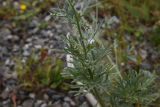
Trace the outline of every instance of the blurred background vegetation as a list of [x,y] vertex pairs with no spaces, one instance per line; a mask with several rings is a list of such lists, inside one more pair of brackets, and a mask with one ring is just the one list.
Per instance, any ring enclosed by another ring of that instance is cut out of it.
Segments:
[[[44,13],[45,15],[49,13],[49,9],[55,4],[57,0],[2,0],[4,1],[0,1],[0,20],[7,21],[10,25],[11,28],[24,26],[24,27],[28,25],[26,24],[34,18],[37,17],[42,17]],[[45,21],[41,21],[43,22],[40,22],[39,27],[40,28],[46,28],[47,24]],[[3,22],[1,25],[0,23],[0,27],[3,27]]]
[[31,18],[34,18],[32,17],[38,14],[41,14],[47,11],[56,1],[56,0],[29,0],[4,0],[6,1],[1,1],[2,3],[0,5],[0,19],[7,20],[23,20]]
[[[154,0],[156,1],[150,0],[101,0],[101,5],[99,5],[99,17],[105,19],[105,29],[102,37],[108,41],[109,39],[111,44],[115,39],[117,40],[118,48],[119,61],[124,63],[125,66],[128,63],[136,65],[137,65],[139,68],[142,63],[142,61],[151,59],[151,57],[148,53],[154,53],[155,50],[157,54],[158,53],[160,52],[160,2],[159,0]],[[160,61],[158,55],[156,61],[154,60],[152,64],[154,66],[159,66]],[[112,24],[113,20],[117,24]],[[147,53],[146,57],[145,53]],[[111,23],[112,25],[109,24]],[[137,52],[134,51],[136,50]]]

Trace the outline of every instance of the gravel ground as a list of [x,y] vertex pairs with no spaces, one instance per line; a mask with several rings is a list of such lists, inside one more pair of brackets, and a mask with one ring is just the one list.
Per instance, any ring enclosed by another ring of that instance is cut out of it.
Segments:
[[[65,59],[65,57],[62,51],[62,50],[64,46],[63,42],[61,38],[61,35],[65,35],[70,29],[68,25],[64,24],[63,21],[53,19],[50,15],[46,14],[44,15],[39,15],[37,18],[36,16],[30,21],[26,23],[26,22],[22,23],[24,24],[23,26],[13,27],[12,22],[9,22],[4,20],[0,22],[2,26],[3,27],[0,27],[0,60],[0,107],[9,107],[13,106],[13,96],[16,95],[17,107],[90,107],[90,106],[86,99],[83,95],[79,96],[75,96],[75,93],[57,91],[59,90],[48,89],[41,93],[41,95],[38,94],[33,92],[27,92],[22,89],[15,90],[18,84],[18,82],[16,74],[14,70],[15,65],[14,58],[20,57],[25,60],[30,54],[34,51],[38,53],[41,49],[42,48],[48,49],[49,55],[53,56],[54,57],[60,57]],[[41,21],[42,22],[46,24],[47,23],[48,25],[44,28],[40,28]]]

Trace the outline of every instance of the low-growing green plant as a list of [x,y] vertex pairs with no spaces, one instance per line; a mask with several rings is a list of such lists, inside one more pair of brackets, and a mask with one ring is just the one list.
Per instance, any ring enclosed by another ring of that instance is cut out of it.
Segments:
[[65,76],[68,76],[73,79],[73,82],[78,83],[73,87],[79,88],[79,93],[90,92],[95,96],[99,103],[101,107],[142,107],[143,105],[147,105],[151,102],[158,97],[158,93],[155,91],[153,92],[155,76],[149,72],[139,71],[129,71],[126,74],[121,72],[120,71],[112,59],[111,54],[111,50],[96,42],[95,36],[96,36],[98,30],[96,26],[92,27],[85,21],[83,17],[84,15],[82,11],[76,9],[76,0],[66,0],[64,9],[60,9],[58,12],[53,12],[53,15],[58,16],[62,16],[69,20],[67,21],[73,25],[74,32],[74,36],[68,35],[64,40],[66,44],[65,50],[67,54],[70,54],[73,60],[69,63],[73,64],[73,67],[67,67],[64,71]]
[[18,78],[20,82],[20,85],[26,89],[33,90],[44,88],[57,88],[62,84],[64,79],[61,74],[61,73],[63,69],[63,64],[62,60],[58,59],[53,59],[50,55],[49,57],[46,50],[42,50],[41,55],[39,56],[35,54],[30,55],[28,59],[24,62],[20,61],[22,60],[17,60],[16,66],[16,70],[18,75]]
[[154,86],[156,77],[155,75],[150,73],[150,72],[142,70],[138,71],[140,72],[135,71],[131,71],[127,73],[124,74],[123,78],[119,78],[118,81],[116,81],[113,89],[111,93],[111,104],[115,106],[116,107],[132,107],[134,103],[135,107],[144,107],[148,105],[152,102],[157,98],[158,98],[158,93],[155,93],[155,91],[156,91]]

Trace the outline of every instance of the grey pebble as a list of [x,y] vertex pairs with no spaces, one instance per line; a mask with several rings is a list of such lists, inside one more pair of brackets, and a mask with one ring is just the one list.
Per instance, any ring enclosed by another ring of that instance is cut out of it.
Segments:
[[42,103],[40,107],[47,107],[47,105],[48,104],[44,103],[43,104]]
[[88,103],[86,101],[82,103],[83,104],[79,106],[81,107],[90,107]]
[[62,99],[64,97],[60,95],[54,95],[53,94],[52,99],[54,102]]
[[55,102],[52,106],[53,107],[62,107],[62,103],[61,105],[60,101]]
[[35,99],[36,96],[35,93],[30,93],[29,96],[31,99]]
[[8,98],[9,96],[9,91],[5,90],[1,93],[0,98],[2,98],[4,100]]
[[23,52],[23,56],[27,57],[28,56],[30,55],[30,52],[26,50]]
[[62,105],[62,107],[72,107],[66,102],[65,101]]
[[29,100],[25,100],[22,105],[22,107],[32,107],[34,103],[35,102],[31,99],[27,99]]
[[70,97],[66,97],[65,96],[64,101],[70,103],[71,106],[75,106],[76,104]]
[[11,100],[9,99],[6,100],[2,102],[2,107],[10,107],[11,105]]
[[40,107],[43,102],[42,100],[38,100],[34,103],[34,107]]
[[46,94],[44,94],[43,97],[45,101],[48,101],[49,100],[49,96]]

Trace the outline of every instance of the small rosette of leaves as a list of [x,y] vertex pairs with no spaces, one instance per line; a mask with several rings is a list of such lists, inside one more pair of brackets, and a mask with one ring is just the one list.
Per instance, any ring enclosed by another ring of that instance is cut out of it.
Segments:
[[61,74],[63,69],[63,64],[62,60],[58,59],[54,59],[48,55],[46,50],[42,50],[41,54],[40,56],[33,54],[24,62],[20,61],[22,60],[17,60],[16,69],[18,76],[19,82],[20,80],[20,85],[26,89],[33,90],[39,89],[42,88],[56,88],[60,86],[63,82],[64,79],[63,78]]

